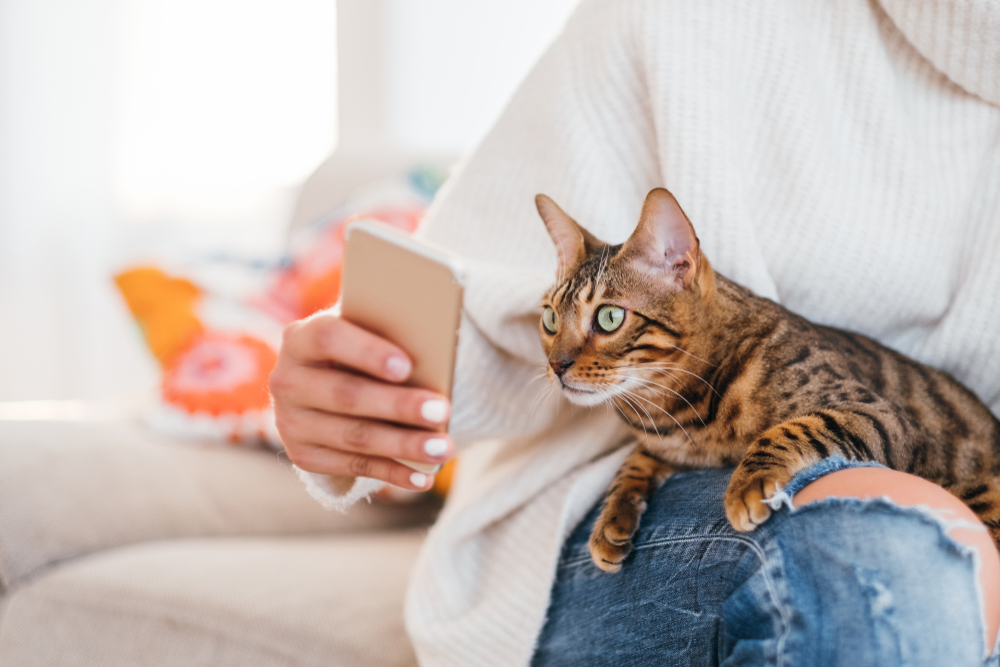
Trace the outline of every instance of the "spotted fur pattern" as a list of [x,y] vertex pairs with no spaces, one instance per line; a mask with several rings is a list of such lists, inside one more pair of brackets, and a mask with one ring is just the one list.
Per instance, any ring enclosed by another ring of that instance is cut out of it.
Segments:
[[[716,273],[702,253],[692,226],[669,191],[656,189],[647,196],[638,228],[624,245],[610,245],[596,239],[542,194],[536,203],[557,248],[560,277],[543,299],[550,326],[540,323],[541,340],[549,361],[548,374],[570,400],[583,405],[609,404],[632,429],[639,441],[613,480],[589,543],[595,564],[609,572],[619,571],[650,495],[675,471],[713,467],[737,467],[724,498],[727,517],[736,530],[751,531],[769,518],[771,511],[765,502],[800,470],[831,455],[878,463],[937,482],[963,500],[980,518],[1000,545],[1000,423],[975,395],[947,374],[917,362],[860,334],[814,324]],[[610,332],[600,325],[599,310],[610,305],[625,311],[620,325]]]

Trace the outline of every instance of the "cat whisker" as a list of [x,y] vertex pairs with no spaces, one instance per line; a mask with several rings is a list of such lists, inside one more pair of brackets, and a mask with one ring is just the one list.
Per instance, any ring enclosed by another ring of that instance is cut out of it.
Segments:
[[683,426],[671,413],[640,395],[625,389],[619,389],[619,396],[627,394],[633,398],[637,398],[648,403],[665,414],[673,420],[675,424],[679,427],[694,447],[695,443],[687,431]]
[[670,348],[672,348],[678,351],[711,367],[717,368],[718,364],[714,364],[676,345],[672,344],[668,344]]
[[[536,396],[535,400],[528,415],[528,423],[533,424],[542,406],[548,403],[552,395],[558,391],[554,384],[549,384],[543,386]],[[557,407],[557,414],[558,416],[559,405],[560,401],[556,401]]]
[[[621,393],[616,393],[612,398],[618,398],[625,402],[632,410],[636,415],[647,439],[648,439],[648,431],[642,418],[632,401],[631,401]],[[646,414],[650,421],[650,424],[659,438],[663,437],[659,434],[654,422],[648,412]],[[626,417],[626,418],[627,423],[632,421]],[[622,411],[623,417],[624,415],[624,411]]]
[[637,395],[626,390],[620,390],[616,393],[616,397],[629,405],[639,418],[645,434],[648,439],[648,432],[645,427],[645,423],[639,415],[636,406],[644,412],[658,439],[662,439],[663,436],[659,433],[658,429],[651,415],[642,405],[635,402],[635,399],[642,398]]
[[529,380],[529,384],[532,383],[536,382],[541,379],[547,379],[548,375],[548,371],[546,371],[534,376]]
[[606,410],[610,409],[612,410],[617,409],[625,418],[624,414],[613,400],[613,394],[606,390],[599,388],[595,388],[603,400],[603,404]]
[[613,367],[617,369],[632,370],[651,369],[664,373],[664,369],[683,373],[692,376],[707,386],[717,397],[722,398],[718,391],[706,380],[697,374],[684,369],[672,362],[655,362],[639,365],[623,365]]
[[709,366],[714,367],[718,367],[717,364],[714,364],[702,358],[697,356],[682,348],[678,346],[671,344],[671,347]]
[[690,401],[678,392],[666,386],[641,377],[627,375],[613,374],[608,374],[608,377],[612,377],[618,379],[631,380],[642,383],[645,386],[654,386],[665,390],[676,396],[685,402],[698,418],[701,421],[702,425],[706,425],[704,420]]
[[648,432],[646,431],[645,424],[635,407],[627,400],[617,395],[617,392],[610,391],[599,388],[596,388],[604,400],[606,404],[610,405],[619,411],[627,423],[632,423],[622,409],[614,399],[621,398],[635,413],[643,429],[644,433],[648,436]]
[[[671,372],[671,370],[654,370],[653,372],[657,375],[664,376],[665,379],[672,381],[684,387],[684,383],[683,379],[678,377]],[[721,397],[715,389],[706,383],[704,384],[721,399]]]
[[[658,438],[662,438],[661,434],[658,431],[658,429],[649,411],[640,404],[638,406],[643,412],[649,420],[652,427]],[[637,394],[633,394],[629,393],[635,398],[642,398]]]
[[661,369],[650,369],[653,373],[666,376],[666,377],[679,383],[683,383],[683,380],[672,374],[675,372],[680,372],[695,378],[702,383],[718,397],[722,398],[718,391],[714,387],[702,377],[681,368],[665,368]]
[[[631,420],[627,416],[624,411],[617,404],[612,401],[608,401],[607,405],[609,405],[620,413],[627,424],[631,424]],[[644,424],[642,424],[645,435],[648,437],[648,432],[646,432]]]
[[654,372],[665,375],[676,381],[681,382],[681,379],[671,374],[677,372],[679,372],[693,377],[702,383],[719,398],[722,399],[721,395],[712,384],[700,376],[696,374],[681,368],[669,368],[667,369],[654,369]]

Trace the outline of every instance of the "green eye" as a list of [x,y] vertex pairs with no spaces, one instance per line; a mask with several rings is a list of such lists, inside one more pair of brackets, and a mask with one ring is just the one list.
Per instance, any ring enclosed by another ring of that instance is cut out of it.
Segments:
[[606,305],[599,308],[597,315],[597,322],[601,329],[606,332],[612,332],[619,328],[623,322],[625,313],[624,309],[616,306]]
[[546,306],[542,315],[542,324],[544,328],[548,333],[553,334],[557,332],[559,324],[559,319],[558,315],[551,306]]

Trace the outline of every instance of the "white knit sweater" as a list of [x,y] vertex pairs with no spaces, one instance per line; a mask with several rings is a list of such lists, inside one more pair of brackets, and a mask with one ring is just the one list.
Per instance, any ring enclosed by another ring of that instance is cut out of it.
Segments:
[[538,298],[554,277],[555,252],[532,203],[535,193],[545,192],[598,237],[617,244],[632,232],[646,191],[664,184],[678,197],[716,270],[814,321],[857,330],[960,378],[1000,415],[1000,5],[994,0],[861,0],[724,2],[716,0],[586,0],[524,83],[495,127],[447,185],[428,217],[423,234],[468,258],[469,278],[454,398],[453,434],[463,451],[457,485],[417,562],[407,603],[406,623],[422,665],[526,666],[544,620],[561,544],[605,489],[624,454],[625,431],[610,411],[577,409],[547,390],[538,335]]

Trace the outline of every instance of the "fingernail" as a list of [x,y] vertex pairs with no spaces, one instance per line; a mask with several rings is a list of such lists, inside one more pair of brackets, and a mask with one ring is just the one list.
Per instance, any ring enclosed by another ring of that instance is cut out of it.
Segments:
[[423,489],[427,484],[427,475],[419,472],[415,472],[410,475],[410,481],[413,486]]
[[406,378],[409,374],[411,369],[410,362],[403,357],[393,356],[388,359],[386,363],[386,370],[391,377],[402,380]]
[[447,406],[445,402],[440,400],[430,400],[423,403],[420,410],[422,417],[427,421],[433,423],[440,423],[445,420],[447,412]]
[[424,444],[424,450],[427,455],[434,457],[441,457],[445,455],[448,449],[448,441],[442,438],[434,438],[427,440]]

